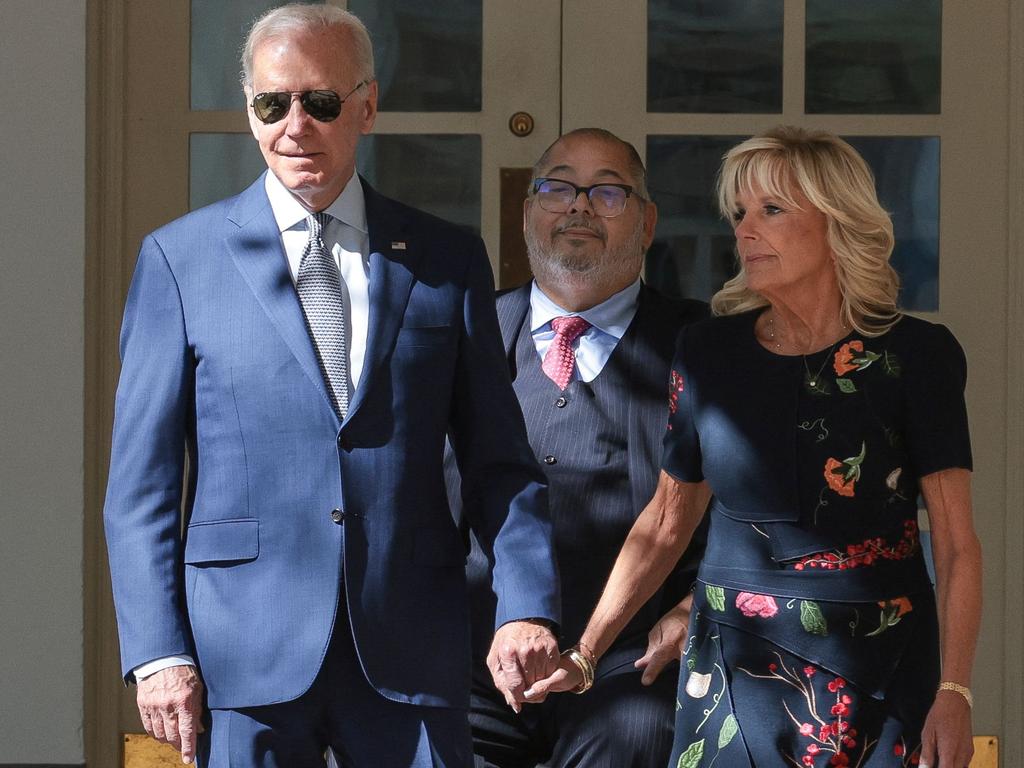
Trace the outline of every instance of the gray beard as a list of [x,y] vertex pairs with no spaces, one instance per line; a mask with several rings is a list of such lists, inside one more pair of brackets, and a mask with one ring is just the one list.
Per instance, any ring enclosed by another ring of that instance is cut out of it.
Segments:
[[639,272],[643,257],[643,222],[640,221],[631,236],[616,249],[610,250],[606,248],[604,252],[595,256],[572,248],[560,248],[540,242],[529,225],[524,234],[530,266],[535,277],[542,284],[588,286],[629,284],[635,279]]

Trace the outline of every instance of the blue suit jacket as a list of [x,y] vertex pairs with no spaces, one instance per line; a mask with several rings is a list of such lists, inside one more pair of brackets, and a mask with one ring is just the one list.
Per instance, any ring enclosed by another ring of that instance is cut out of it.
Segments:
[[465,507],[478,537],[494,557],[499,623],[528,616],[558,620],[557,582],[542,473],[533,458],[509,380],[495,314],[492,277],[482,242],[471,233],[378,195],[364,183],[370,239],[370,314],[365,369],[343,425],[331,408],[261,177],[242,194],[185,216],[149,235],[142,245],[125,312],[105,521],[124,672],[157,657],[191,652],[198,661],[212,707],[244,707],[290,700],[302,694],[316,677],[333,630],[352,631],[366,678],[384,695],[394,700],[441,706],[467,706],[470,655],[462,541],[451,518],[441,469],[445,437],[448,433],[462,469]]

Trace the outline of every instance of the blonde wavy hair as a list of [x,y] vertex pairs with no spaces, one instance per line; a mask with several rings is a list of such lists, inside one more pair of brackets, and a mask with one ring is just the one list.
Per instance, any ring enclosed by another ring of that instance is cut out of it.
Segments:
[[[797,188],[815,208],[826,215],[828,243],[835,257],[835,273],[842,299],[841,315],[845,325],[868,337],[883,334],[900,319],[897,301],[900,279],[890,263],[894,242],[892,221],[877,199],[873,174],[861,156],[847,142],[829,133],[782,125],[743,142],[725,153],[717,182],[718,205],[723,216],[730,222],[735,221],[737,194],[749,194],[754,188],[797,208],[792,191]],[[715,315],[731,315],[769,305],[767,300],[748,287],[742,262],[738,273],[713,296],[710,304]]]

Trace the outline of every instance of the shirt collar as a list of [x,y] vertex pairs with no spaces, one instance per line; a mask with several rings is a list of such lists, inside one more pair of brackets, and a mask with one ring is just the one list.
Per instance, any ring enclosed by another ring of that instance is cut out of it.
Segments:
[[578,315],[584,318],[594,327],[618,339],[624,335],[636,312],[641,283],[639,276],[635,282],[597,305],[581,312],[571,312],[561,307],[545,294],[535,281],[532,283],[530,300],[531,312],[531,332],[535,333],[550,322],[555,316]]
[[[265,178],[265,187],[279,231],[283,232],[291,229],[304,222],[308,212],[295,197],[281,182],[272,171],[267,171]],[[340,195],[325,209],[326,213],[365,234],[368,233],[364,193],[357,174],[353,173]]]

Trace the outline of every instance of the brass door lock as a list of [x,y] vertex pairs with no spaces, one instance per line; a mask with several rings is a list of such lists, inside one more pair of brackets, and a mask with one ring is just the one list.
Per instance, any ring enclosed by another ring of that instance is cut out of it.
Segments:
[[534,130],[534,119],[529,113],[520,111],[513,114],[509,120],[509,128],[512,133],[519,137],[524,137],[529,135]]

